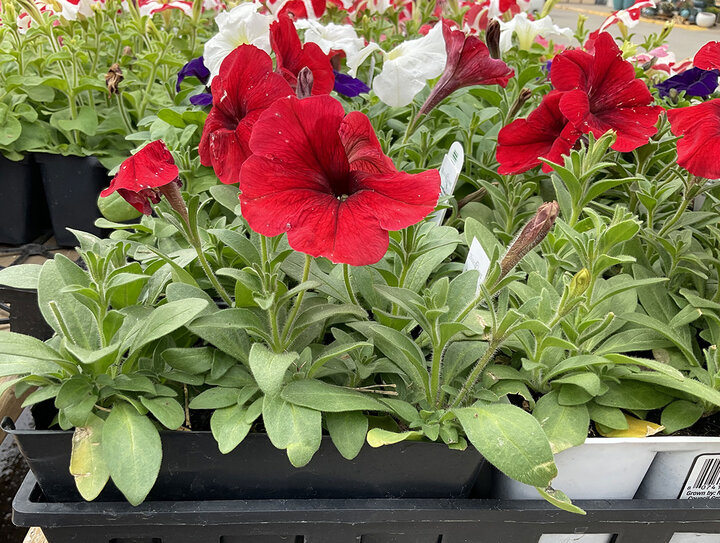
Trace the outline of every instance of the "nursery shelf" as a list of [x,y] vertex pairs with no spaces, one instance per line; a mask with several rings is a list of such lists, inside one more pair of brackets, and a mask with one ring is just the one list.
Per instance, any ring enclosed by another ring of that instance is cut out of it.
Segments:
[[720,500],[605,500],[576,502],[588,513],[582,516],[561,511],[543,501],[463,500],[281,500],[178,502],[147,502],[137,507],[124,503],[45,503],[32,474],[28,474],[13,503],[14,522],[21,526],[40,526],[50,543],[66,543],[78,541],[85,543],[296,543],[537,543],[544,534],[614,534],[613,543],[669,543],[675,533],[717,534],[697,541],[720,542]]

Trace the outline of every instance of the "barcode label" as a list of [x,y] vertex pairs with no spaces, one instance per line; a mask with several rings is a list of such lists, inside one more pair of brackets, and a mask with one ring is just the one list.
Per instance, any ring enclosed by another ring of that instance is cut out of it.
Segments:
[[708,455],[699,455],[694,461],[680,495],[679,499],[720,498],[720,455]]

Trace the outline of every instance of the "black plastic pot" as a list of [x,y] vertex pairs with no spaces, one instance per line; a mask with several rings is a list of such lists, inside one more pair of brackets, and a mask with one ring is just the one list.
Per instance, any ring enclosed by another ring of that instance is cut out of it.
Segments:
[[68,247],[77,246],[77,239],[66,228],[71,228],[100,236],[104,233],[93,224],[101,216],[97,206],[97,199],[101,190],[109,186],[108,172],[95,157],[86,157],[39,154],[36,159],[40,165],[54,235],[58,245]]
[[38,304],[37,291],[28,289],[20,289],[3,286],[0,286],[0,301],[10,306],[9,317],[10,330],[14,332],[20,333],[34,337],[41,340],[45,340],[51,337],[53,333],[52,328],[48,325],[39,309]]
[[15,162],[0,155],[0,201],[3,205],[3,211],[0,215],[0,244],[19,245],[31,242],[50,229],[50,224],[45,196],[38,166],[31,157],[27,157],[21,161]]
[[676,532],[707,533],[720,533],[720,500],[606,500],[577,502],[588,514],[584,516],[561,511],[544,501],[511,501],[476,499],[448,500],[288,500],[189,502],[147,502],[135,508],[126,503],[47,503],[30,473],[23,483],[13,503],[13,521],[20,526],[41,528],[49,543],[391,543],[538,543],[542,534],[568,534],[566,541],[578,540],[581,534],[607,534],[614,543],[668,543]]
[[[328,436],[324,436],[319,450],[308,465],[302,468],[295,468],[289,462],[284,451],[276,449],[265,434],[250,434],[232,453],[221,455],[211,432],[162,432],[163,459],[159,476],[147,500],[303,499],[308,498],[462,498],[489,490],[488,480],[491,466],[471,447],[464,451],[455,451],[440,443],[408,442],[374,449],[366,445],[354,460],[348,461],[339,454]],[[9,418],[5,418],[0,426],[13,437],[49,502],[81,501],[69,471],[72,431],[17,430]],[[110,483],[98,499],[104,501],[116,501],[124,499]]]

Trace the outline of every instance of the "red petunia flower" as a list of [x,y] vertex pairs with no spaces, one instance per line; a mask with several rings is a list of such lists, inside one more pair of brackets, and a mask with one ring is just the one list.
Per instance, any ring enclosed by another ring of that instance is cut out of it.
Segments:
[[418,115],[426,114],[435,107],[444,99],[457,90],[468,86],[497,84],[505,88],[509,79],[514,76],[514,71],[507,66],[502,60],[492,58],[485,43],[475,36],[466,36],[464,32],[457,30],[453,30],[448,21],[443,20],[443,33],[447,55],[446,65],[442,75],[419,111]]
[[559,105],[560,111],[575,127],[585,133],[592,133],[598,138],[611,129],[617,133],[617,139],[612,148],[621,152],[631,151],[645,144],[657,131],[656,124],[663,107],[650,105],[654,100],[643,80],[636,79],[633,65],[623,59],[621,53],[612,36],[606,32],[601,32],[596,41],[594,55],[580,50],[565,51],[554,58],[551,69],[551,82],[556,89],[563,92]]
[[693,61],[694,67],[706,70],[720,69],[720,42],[716,41],[706,43],[696,54]]
[[720,154],[717,150],[720,146],[720,99],[714,99],[697,105],[669,110],[667,112],[673,135],[683,137],[677,142],[678,156],[678,164],[694,175],[710,179],[720,179]]
[[271,11],[275,12],[277,8],[273,9],[275,4],[282,4],[279,13],[285,15],[289,15],[296,19],[303,19],[307,18],[314,19],[320,18],[324,13],[326,9],[326,0],[270,0]]
[[174,161],[173,157],[162,140],[156,140],[148,144],[135,154],[124,161],[120,167],[116,176],[112,179],[109,187],[101,192],[101,197],[106,197],[116,191],[129,203],[140,212],[148,215],[152,213],[151,203],[158,203],[164,187],[170,184],[175,184],[178,189],[181,185],[179,178],[179,170]]
[[241,45],[225,58],[221,66],[219,74],[212,82],[213,106],[205,122],[199,149],[201,163],[206,166],[212,166],[221,182],[227,184],[238,183],[241,165],[251,153],[248,144],[253,125],[263,111],[276,100],[293,94],[292,89],[281,75],[273,72],[272,60],[267,53],[251,45]]
[[[515,174],[524,172],[540,164],[542,158],[562,164],[564,155],[568,154],[583,133],[570,123],[560,111],[561,91],[552,91],[543,98],[540,105],[525,119],[518,119],[501,129],[498,136],[498,144],[496,156],[499,163],[498,174]],[[551,171],[551,167],[543,163],[542,171],[547,172]]]
[[327,95],[299,99],[292,97],[276,101],[256,122],[250,142],[253,154],[243,165],[240,182],[242,215],[256,232],[266,236],[274,236],[287,232],[289,244],[295,249],[316,257],[323,256],[335,262],[359,266],[376,263],[385,255],[389,242],[388,230],[399,230],[418,222],[434,210],[439,196],[440,178],[437,169],[415,174],[398,172],[389,158],[384,155],[368,118],[360,112],[345,113],[341,104]]
[[308,43],[303,46],[293,23],[287,15],[280,14],[277,21],[270,26],[270,40],[271,46],[276,55],[277,69],[294,90],[297,86],[297,77],[301,69],[307,66],[313,73],[312,95],[329,94],[334,88],[334,72],[328,57],[316,43]]

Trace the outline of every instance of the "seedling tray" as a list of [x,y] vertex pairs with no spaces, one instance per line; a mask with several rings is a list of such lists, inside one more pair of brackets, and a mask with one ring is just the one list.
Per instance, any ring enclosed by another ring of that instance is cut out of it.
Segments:
[[251,500],[247,501],[147,502],[135,508],[126,503],[46,503],[31,473],[27,475],[13,503],[13,521],[20,526],[40,526],[50,543],[195,543],[199,542],[226,543],[537,543],[543,534],[572,534],[595,533],[614,534],[614,543],[669,543],[675,532],[720,534],[720,500],[613,500],[576,502],[588,513],[582,516],[560,511],[544,501],[515,501],[474,499],[456,500]]

